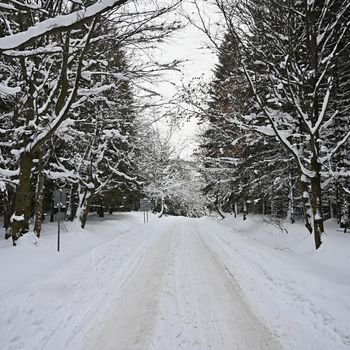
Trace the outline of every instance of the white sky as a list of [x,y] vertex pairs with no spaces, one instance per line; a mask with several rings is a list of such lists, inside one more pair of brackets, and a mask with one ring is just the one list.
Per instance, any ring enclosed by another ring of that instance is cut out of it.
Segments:
[[[182,83],[187,84],[194,78],[204,75],[205,78],[209,80],[213,68],[216,61],[216,56],[211,50],[203,48],[209,45],[209,40],[204,33],[189,23],[185,28],[175,33],[172,38],[165,43],[160,44],[157,53],[157,59],[161,62],[176,60],[182,60],[186,61],[181,66],[181,72],[170,72],[166,74],[165,78],[168,82],[161,83],[158,88],[165,97],[169,98],[176,93],[176,86],[181,86]],[[173,143],[181,153],[181,157],[185,158],[189,158],[195,146],[195,141],[196,133],[198,128],[195,119],[185,123],[181,130],[177,131],[172,138]],[[190,15],[196,21],[200,21],[194,5],[189,2],[183,2],[183,10]],[[211,21],[214,17],[214,11],[210,11],[211,15]],[[165,123],[159,128],[166,128]],[[208,13],[208,8],[203,12]]]

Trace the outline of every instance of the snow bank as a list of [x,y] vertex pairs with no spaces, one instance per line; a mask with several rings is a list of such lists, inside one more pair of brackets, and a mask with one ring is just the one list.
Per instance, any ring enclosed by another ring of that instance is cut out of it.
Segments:
[[214,250],[218,258],[238,281],[247,300],[255,309],[258,315],[278,336],[285,349],[301,349],[306,350],[323,349],[327,350],[334,349],[341,350],[350,349],[350,275],[348,271],[350,256],[350,235],[337,231],[336,223],[332,221],[326,223],[326,234],[324,238],[324,244],[318,252],[314,251],[313,237],[308,234],[302,224],[283,225],[286,231],[263,221],[262,217],[251,217],[245,222],[240,218],[229,217],[223,221],[214,223],[212,219],[206,218],[201,219],[207,230],[203,236],[210,248]]
[[97,218],[91,218],[86,231],[67,225],[66,229],[63,228],[61,250],[58,254],[56,250],[56,242],[57,234],[56,225],[46,225],[42,236],[38,241],[33,234],[27,234],[19,240],[17,247],[12,247],[10,242],[1,240],[0,251],[0,272],[3,282],[0,287],[0,350],[19,349],[31,350],[44,349],[78,349],[85,329],[98,313],[108,306],[108,300],[112,298],[118,286],[126,277],[123,267],[135,264],[153,233],[152,224],[142,225],[142,213],[110,215],[103,221]]
[[[124,284],[139,266],[144,254],[152,249],[154,240],[166,230],[182,222],[176,218],[158,219],[143,225],[143,213],[110,215],[103,219],[96,217],[89,218],[86,231],[72,225],[62,228],[61,253],[56,252],[57,224],[47,224],[39,241],[30,233],[19,240],[17,247],[12,247],[10,241],[0,241],[0,272],[2,279],[0,286],[0,350],[74,349],[81,349],[88,331],[94,325],[98,324]],[[264,222],[262,218],[250,216],[244,223],[241,217],[217,221],[213,218],[187,219],[189,232],[195,226],[206,246],[223,266],[228,275],[238,282],[242,291],[242,295],[257,315],[279,339],[284,349],[301,350],[341,350],[350,349],[350,275],[347,270],[350,259],[350,235],[338,231],[334,221],[326,222],[327,234],[324,238],[324,244],[318,252],[314,251],[313,238],[306,231],[302,224],[285,225],[281,229],[277,223],[273,225]],[[168,228],[163,226],[170,223]]]

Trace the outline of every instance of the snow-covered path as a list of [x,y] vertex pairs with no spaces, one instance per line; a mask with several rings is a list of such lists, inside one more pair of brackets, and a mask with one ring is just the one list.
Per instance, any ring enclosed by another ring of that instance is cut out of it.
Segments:
[[251,216],[244,222],[241,217],[219,220],[209,217],[194,219],[179,217],[164,217],[160,219],[152,215],[150,223],[144,224],[142,212],[110,215],[103,219],[91,217],[86,230],[81,230],[72,225],[62,232],[62,251],[56,252],[56,226],[48,223],[39,242],[30,234],[23,236],[14,248],[9,241],[0,241],[0,339],[0,350],[176,350],[180,349],[195,350],[275,349],[296,350],[350,350],[350,280],[348,270],[350,255],[350,236],[338,231],[335,220],[327,222],[327,234],[323,248],[315,253],[312,238],[304,229],[302,223],[286,226],[286,231],[265,221],[260,216]]
[[199,349],[233,350],[238,349],[267,349],[271,350],[281,348],[276,340],[256,317],[245,301],[234,277],[219,261],[205,241],[203,227],[193,220],[182,218],[171,218],[163,222],[158,231],[148,243],[136,265],[131,265],[123,284],[116,292],[115,297],[108,310],[98,322],[94,324],[85,341],[84,349],[146,350]]

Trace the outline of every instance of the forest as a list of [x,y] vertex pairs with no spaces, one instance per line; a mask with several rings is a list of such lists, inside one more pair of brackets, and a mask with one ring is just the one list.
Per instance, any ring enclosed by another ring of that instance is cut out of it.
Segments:
[[[345,232],[349,227],[350,185],[350,0],[264,0],[213,0],[212,6],[221,19],[216,31],[202,13],[200,0],[192,1],[201,20],[194,25],[206,35],[218,59],[210,82],[196,79],[179,91],[176,101],[162,103],[153,88],[167,70],[181,69],[181,62],[160,63],[146,54],[159,43],[167,40],[185,25],[177,13],[183,1],[71,0],[0,0],[0,196],[5,238],[16,241],[31,229],[40,238],[43,222],[54,219],[53,193],[61,188],[68,193],[65,220],[78,222],[83,229],[90,212],[96,211],[102,216],[106,212],[138,210],[140,198],[147,197],[152,201],[154,213],[198,217],[215,212],[224,218],[226,213],[261,214],[273,220],[304,221],[306,229],[313,235],[316,249],[321,246],[325,220],[334,217]],[[190,160],[177,156],[169,136],[164,136],[149,115],[154,113],[177,119],[196,118],[201,131],[195,151]]]

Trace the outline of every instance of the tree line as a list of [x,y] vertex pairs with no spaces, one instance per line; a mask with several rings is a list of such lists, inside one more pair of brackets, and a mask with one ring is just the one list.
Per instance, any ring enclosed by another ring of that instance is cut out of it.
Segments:
[[29,230],[30,217],[34,216],[34,233],[40,237],[43,215],[52,205],[52,194],[55,189],[65,187],[69,192],[69,202],[66,214],[68,220],[78,219],[84,228],[91,204],[102,203],[110,207],[123,205],[134,209],[136,200],[141,196],[135,160],[139,152],[137,146],[141,121],[139,117],[140,111],[146,107],[137,96],[134,84],[144,78],[149,80],[164,67],[154,62],[147,62],[146,66],[138,64],[132,57],[137,55],[137,49],[144,50],[165,37],[180,26],[178,22],[164,19],[163,15],[174,9],[179,2],[173,1],[162,7],[155,1],[146,6],[141,2],[120,0],[112,1],[54,1],[50,0],[32,1],[3,0],[0,5],[0,179],[1,199],[3,203],[5,233],[12,235],[14,245],[19,237]]
[[[324,220],[328,217],[337,217],[343,228],[349,224],[350,166],[350,64],[349,60],[350,46],[350,0],[321,1],[261,0],[214,0],[215,6],[222,16],[223,37],[219,43],[201,13],[202,22],[200,29],[208,35],[217,52],[218,60],[211,83],[201,85],[196,91],[188,94],[188,100],[196,106],[196,111],[205,127],[197,154],[206,183],[204,190],[212,199],[213,206],[218,210],[241,210],[245,213],[249,210],[288,218],[293,221],[297,215],[304,217],[306,227],[314,236],[316,250],[322,244],[321,236],[324,231]],[[203,104],[203,94],[209,96],[208,102]]]
[[[5,231],[14,241],[29,230],[30,219],[34,216],[34,231],[39,237],[44,213],[52,210],[52,191],[63,187],[70,193],[66,216],[67,220],[78,220],[84,228],[91,206],[136,209],[141,196],[149,196],[159,214],[201,216],[214,209],[224,217],[224,211],[243,212],[243,218],[252,211],[290,220],[303,217],[307,229],[314,235],[316,249],[320,246],[326,217],[336,217],[345,229],[349,223],[350,105],[350,47],[350,0],[311,1],[307,0],[213,0],[216,9],[221,15],[218,38],[204,17],[196,0],[200,24],[196,26],[207,35],[217,53],[218,60],[212,81],[189,89],[184,100],[195,107],[195,113],[204,127],[194,161],[186,161],[177,157],[169,137],[161,137],[150,121],[142,118],[149,107],[154,108],[153,92],[145,87],[145,95],[140,97],[141,79],[151,81],[162,71],[173,67],[177,63],[162,65],[151,59],[144,64],[137,58],[138,52],[151,48],[181,26],[177,20],[163,16],[177,7],[180,1],[174,1],[164,6],[156,1],[148,3],[121,0],[107,1],[23,1],[3,0],[0,6],[0,194],[3,205]],[[170,115],[180,115],[178,108],[171,107]]]

